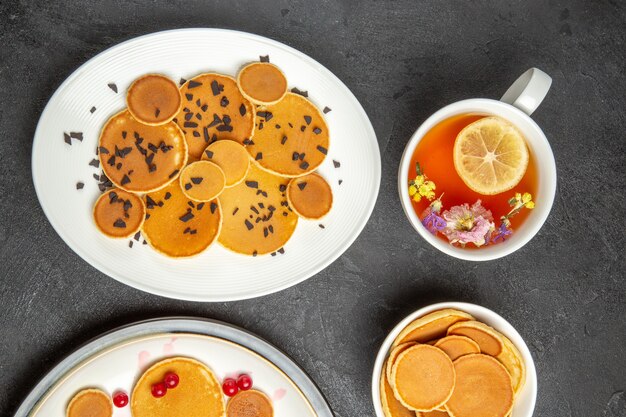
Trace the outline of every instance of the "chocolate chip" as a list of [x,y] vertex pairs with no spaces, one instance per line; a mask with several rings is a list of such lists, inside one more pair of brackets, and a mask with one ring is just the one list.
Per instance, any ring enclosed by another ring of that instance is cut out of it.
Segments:
[[325,114],[330,113],[328,112],[332,111],[332,109],[326,106],[325,108],[324,106],[323,113]]
[[264,55],[266,56],[260,56],[259,59],[260,57],[260,62],[264,62],[268,63],[270,62],[269,55]]
[[173,171],[169,176],[170,179],[176,176],[179,172],[179,170],[177,169]]
[[210,209],[212,214],[214,214],[217,208],[217,204],[215,202],[211,202],[210,205]]
[[220,105],[222,107],[227,107],[229,103],[228,97],[224,96],[221,98]]
[[99,160],[94,158],[90,161],[89,165],[95,167],[95,168],[99,168],[100,164]]
[[198,126],[199,125],[195,122],[191,122],[187,121],[184,123],[184,127],[187,128],[197,128]]
[[255,157],[255,160],[261,160],[263,157],[262,152],[258,152]]
[[82,182],[77,182],[76,185],[76,189],[79,190],[84,188],[84,183]]
[[307,184],[307,182],[301,182],[297,184],[299,189],[302,191],[303,190],[304,190]]
[[304,97],[308,97],[308,92],[306,91],[299,90],[299,89],[295,87],[291,89],[292,94],[293,93],[298,94]]
[[319,224],[319,226],[321,229],[325,229],[325,226],[323,224]]
[[254,252],[253,250],[252,256],[255,257],[256,257],[258,253],[257,253],[256,249]]
[[286,253],[285,252],[284,248],[280,248],[279,250],[278,248],[278,253],[282,254]]
[[109,154],[109,153],[108,149],[102,146],[101,145],[98,149],[99,153],[102,154]]
[[187,80],[181,77],[179,83],[180,86],[182,86]]
[[272,113],[268,111],[260,111],[262,112],[257,112],[257,116],[258,116],[265,119],[266,123],[267,122],[273,118],[273,113]]
[[129,248],[132,248],[133,246],[133,242],[131,239],[128,244]]
[[156,108],[155,113],[155,118],[159,116],[160,112],[160,109],[158,108]]
[[333,163],[335,168],[339,168],[341,165],[339,161],[335,160],[333,160]]
[[190,89],[198,87],[202,85],[202,83],[201,82],[193,81],[195,80],[190,80],[188,83],[188,88]]
[[152,209],[157,205],[155,201],[148,195],[146,197],[146,208],[148,209]]
[[[127,135],[127,132],[126,131],[122,131],[122,138],[125,139],[126,139]],[[138,139],[139,137],[138,133],[136,131],[135,133],[135,138]]]
[[288,136],[283,136],[281,140],[281,145],[284,145],[286,142],[288,138],[286,137]]
[[190,220],[195,217],[191,211],[188,211],[187,213],[180,217],[179,218],[182,222],[186,222]]
[[315,127],[313,130],[314,133],[318,135],[323,131],[318,127]]
[[188,190],[192,188],[192,184],[190,183],[186,183],[184,186],[185,190]]
[[258,215],[259,214],[260,214],[257,208],[253,206],[250,207],[250,208],[254,213]]
[[304,126],[303,124],[300,128],[301,131],[304,132],[306,128],[305,124]]
[[211,83],[211,87],[213,95],[216,96],[220,94],[220,88],[218,82],[215,80],[214,79]]
[[203,179],[202,177],[192,177],[190,178],[193,183],[193,184],[197,185],[201,183],[202,183]]
[[231,132],[233,131],[233,127],[232,126],[224,125],[219,125],[221,126],[217,126],[216,130],[221,132],[228,131],[226,132]]
[[250,188],[258,188],[258,182],[256,181],[245,181],[245,184]]
[[110,83],[109,82],[108,87],[116,93],[118,93],[118,89],[115,83]]
[[312,120],[311,116],[306,115],[305,114],[304,119],[307,124],[307,125],[311,125],[310,124]]
[[327,149],[324,147],[320,145],[318,145],[317,148],[318,151],[325,155],[327,155]]
[[268,231],[267,227],[264,227],[263,232],[265,238],[267,237],[269,232]]
[[286,191],[286,186],[285,184],[281,184],[279,187],[279,191],[282,192]]
[[81,141],[83,140],[83,133],[81,132],[70,132],[70,137],[78,140]]
[[232,214],[233,216],[238,212],[239,208],[237,207],[233,210]]
[[243,103],[242,103],[239,108],[239,112],[242,117],[245,116],[246,112],[247,112],[246,107]]
[[309,166],[309,163],[305,161],[303,161],[299,166],[302,170],[306,170]]
[[187,203],[190,207],[195,208],[195,204],[191,201],[187,201],[189,202]]
[[299,160],[299,153],[297,152],[293,152],[292,157],[292,161],[296,161]]
[[140,235],[141,237],[141,232],[139,231],[134,235],[134,239],[137,241],[139,241]]
[[64,133],[64,139],[65,143],[69,144],[69,145],[73,144],[71,142],[71,137],[66,133]]
[[114,222],[113,226],[117,228],[124,228],[126,227],[126,223],[121,219],[119,218]]
[[91,115],[92,114],[96,111],[96,107],[94,106],[92,106],[90,110]]
[[341,178],[339,181],[338,179],[338,185],[341,185],[343,181]]
[[128,175],[124,175],[124,176],[121,181],[121,185],[124,185],[131,182],[130,177],[129,179]]
[[207,157],[207,158],[211,159],[213,156],[214,155],[213,152],[207,149],[206,151],[205,149],[205,154]]
[[299,156],[300,161],[301,160],[304,160],[305,157],[305,153],[301,153]]
[[278,124],[276,124],[275,127],[276,129],[280,129],[282,127]]
[[205,203],[203,202],[201,203],[199,203],[196,207],[196,208],[198,211],[202,210],[203,206],[204,208]]
[[254,226],[247,218],[244,222],[248,230],[252,230]]
[[187,93],[186,92],[185,96],[188,101],[192,101],[193,99],[193,94]]

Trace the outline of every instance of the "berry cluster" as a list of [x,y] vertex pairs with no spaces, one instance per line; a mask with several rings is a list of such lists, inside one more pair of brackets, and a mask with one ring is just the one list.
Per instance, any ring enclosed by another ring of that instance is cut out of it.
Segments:
[[179,383],[179,377],[176,373],[170,372],[165,375],[165,376],[163,381],[155,384],[152,386],[151,391],[153,397],[158,398],[164,397],[168,389],[173,389],[177,387]]
[[237,379],[232,378],[228,378],[224,379],[222,386],[223,391],[226,396],[231,397],[235,396],[240,390],[245,391],[251,389],[253,384],[252,378],[246,374],[240,374]]

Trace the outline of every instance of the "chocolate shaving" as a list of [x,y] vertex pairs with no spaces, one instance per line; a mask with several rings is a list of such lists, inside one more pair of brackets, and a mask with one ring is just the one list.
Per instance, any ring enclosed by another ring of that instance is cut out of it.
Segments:
[[202,177],[192,177],[190,178],[193,184],[197,185],[201,183],[202,183],[203,179]]
[[69,144],[69,145],[73,144],[71,142],[71,137],[66,133],[64,133],[64,139],[65,143]]
[[126,223],[120,218],[118,218],[113,224],[114,227],[119,228],[124,228],[126,227]]
[[155,113],[155,117],[158,117],[160,113],[160,109],[158,108],[156,108]]
[[89,165],[95,167],[95,168],[99,168],[100,164],[99,160],[94,158],[90,161]]
[[129,179],[128,175],[124,175],[124,176],[121,181],[121,185],[124,185],[131,182],[130,177]]
[[338,185],[341,185],[343,181],[341,178],[339,181],[338,179]]
[[209,105],[205,104],[201,106],[201,110],[204,112],[206,112],[208,110],[208,106]]
[[267,227],[264,227],[263,232],[265,239],[268,235],[268,231]]
[[260,62],[270,63],[268,62],[270,62],[269,55],[264,55],[266,56],[259,56]]
[[257,251],[255,251],[257,250],[253,251],[252,256],[255,257],[258,255]]
[[190,89],[198,87],[202,85],[202,83],[201,82],[193,81],[195,80],[190,80],[188,83],[188,88]]
[[191,201],[187,201],[189,202],[187,203],[190,207],[195,208],[195,204]]
[[107,84],[109,88],[115,92],[116,93],[118,93],[118,89],[116,84],[114,83],[110,83],[108,84]]
[[247,218],[244,222],[248,230],[252,230],[254,226]]
[[187,80],[181,77],[179,83],[180,86],[182,86]]
[[204,125],[203,130],[204,141],[207,143],[209,142],[209,135],[208,128],[205,126]]
[[82,182],[77,182],[76,185],[76,189],[79,190],[84,188],[84,183]]
[[281,140],[281,145],[284,145],[286,142],[288,138],[286,137],[288,136],[283,136]]
[[187,128],[197,128],[198,126],[199,125],[195,122],[191,122],[187,121],[184,123],[184,127]]
[[311,116],[306,115],[305,114],[304,119],[307,124],[307,125],[311,125],[310,124],[312,120]]
[[152,209],[157,205],[155,201],[148,195],[146,197],[146,208],[148,209]]
[[286,186],[285,184],[281,184],[279,187],[279,191],[282,192],[286,191]]
[[245,116],[245,115],[247,111],[245,105],[242,103],[239,108],[239,112],[242,117]]
[[285,252],[284,248],[280,248],[279,250],[278,248],[278,253],[282,254],[281,255],[285,253]]
[[302,170],[306,170],[309,166],[309,163],[305,161],[303,161],[299,166]]
[[293,93],[298,94],[304,97],[308,97],[308,92],[306,91],[299,90],[299,89],[295,87],[291,89],[292,94]]
[[92,106],[90,110],[91,115],[92,114],[96,111],[96,107],[94,106]]
[[69,136],[72,138],[76,139],[80,141],[84,140],[83,139],[83,133],[81,132],[70,132]]
[[193,99],[193,94],[187,93],[186,92],[185,96],[188,101],[192,101]]
[[[125,139],[126,139],[127,135],[127,132],[126,131],[122,131],[122,138]],[[135,138],[138,139],[139,139],[139,136],[137,132],[135,132]]]
[[299,189],[302,191],[303,190],[304,190],[307,185],[307,182],[301,182],[297,184]]
[[231,132],[233,131],[233,127],[228,125],[221,125],[216,128],[217,131],[224,132],[224,131]]
[[258,182],[256,181],[245,181],[246,186],[248,186],[250,188],[258,188]]
[[228,97],[224,96],[221,98],[220,105],[222,107],[227,107],[229,103]]
[[327,155],[327,149],[324,147],[320,145],[318,145],[317,148],[318,151],[325,155]]
[[211,202],[210,205],[210,209],[212,214],[214,214],[217,208],[217,204],[215,202]]
[[250,207],[250,208],[254,213],[258,215],[259,214],[260,214],[257,208],[253,206]]
[[204,208],[205,203],[203,202],[201,203],[199,203],[196,207],[196,208],[198,211],[202,210],[203,206]]
[[216,96],[220,94],[220,88],[218,82],[215,80],[214,79],[211,83],[211,87],[213,95]]
[[128,244],[129,248],[132,248],[133,246],[133,242],[131,239]]
[[305,124],[304,126],[303,124],[300,128],[301,131],[304,132],[306,128]]
[[183,222],[186,222],[190,220],[195,217],[191,211],[188,211],[186,214],[178,218]]
[[314,133],[318,135],[323,131],[318,127],[315,127],[313,130]]
[[134,239],[137,241],[139,241],[140,235],[141,237],[141,232],[139,231],[134,235]]
[[184,186],[185,190],[188,190],[192,188],[192,184],[190,183],[186,183]]
[[179,170],[177,169],[173,171],[169,176],[170,179],[177,175],[179,172]]
[[326,106],[325,106],[323,110],[323,113],[326,114],[330,112],[331,110],[332,112],[332,109]]
[[261,160],[263,157],[262,152],[258,152],[255,157],[255,160]]
[[335,160],[333,160],[333,163],[335,168],[339,168],[341,165],[339,161]]
[[211,159],[213,156],[214,155],[213,152],[207,149],[206,151],[205,149],[205,154],[207,157],[207,158]]
[[232,215],[234,215],[238,212],[239,208],[237,207],[233,210]]
[[109,150],[106,148],[102,146],[101,145],[98,149],[100,154],[109,154]]
[[268,111],[260,111],[262,112],[257,112],[257,116],[258,116],[265,119],[266,123],[267,122],[273,118],[273,113],[272,113]]
[[297,152],[293,152],[292,157],[292,161],[296,161],[299,160],[299,153]]

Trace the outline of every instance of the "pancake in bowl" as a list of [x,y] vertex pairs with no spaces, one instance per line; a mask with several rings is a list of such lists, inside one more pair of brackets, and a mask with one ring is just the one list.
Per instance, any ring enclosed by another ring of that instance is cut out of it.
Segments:
[[255,104],[260,105],[267,105],[276,103],[283,98],[287,91],[287,79],[280,69],[276,66],[267,62],[255,62],[246,66],[238,72],[237,82],[241,91],[246,98]]
[[447,336],[438,340],[434,345],[436,347],[443,350],[450,358],[453,361],[462,356],[475,353],[481,353],[479,345],[474,341],[466,337],[453,335],[451,336]]
[[390,351],[389,356],[387,360],[386,365],[384,368],[386,375],[387,380],[389,381],[391,380],[391,376],[393,365],[395,361],[400,353],[417,344],[414,342],[408,342],[399,345],[395,347]]
[[136,233],[140,228],[143,223],[145,215],[145,207],[141,198],[134,194],[118,189],[111,189],[101,195],[97,200],[94,206],[93,215],[94,221],[97,227],[104,235],[114,238],[123,238],[128,237]]
[[314,171],[324,160],[327,154],[329,145],[329,131],[321,112],[307,99],[297,94],[288,93],[280,101],[274,104],[261,107],[257,112],[255,120],[256,128],[251,143],[247,144],[246,148],[253,160],[263,168],[278,175],[289,177],[298,177]]
[[207,202],[195,202],[187,198],[183,193],[177,180],[166,188],[144,196],[146,207],[146,217],[142,229],[142,234],[146,240],[154,249],[163,254],[174,258],[195,256],[208,248],[216,239],[220,231],[222,216],[218,199]]
[[127,93],[126,101],[128,109],[134,118],[142,123],[150,125],[160,125],[171,121],[179,113],[182,103],[181,93],[177,85],[167,77],[157,74],[147,74],[135,80],[131,85]]
[[66,412],[66,417],[111,417],[113,414],[113,404],[109,396],[104,392],[98,389],[85,389],[74,395],[74,396],[68,405]]
[[[131,397],[130,405],[132,417],[170,417],[174,416],[197,417],[223,417],[225,410],[224,400],[220,384],[211,370],[205,365],[195,360],[181,357],[175,357],[158,362],[145,371],[135,385]],[[151,390],[153,385],[162,382],[166,374],[171,372],[175,373],[179,378],[178,386],[167,390],[164,396],[157,398],[153,396]]]
[[186,143],[182,132],[175,123],[171,122],[158,126],[146,125],[134,119],[127,109],[110,118],[102,130],[99,141],[99,157],[103,171],[113,184],[122,189],[131,192],[144,193],[157,190],[165,186],[177,178],[179,172],[187,161],[187,152]]
[[383,366],[383,371],[380,378],[380,398],[383,411],[386,417],[415,417],[415,412],[408,409],[395,398],[392,388],[389,383],[385,371],[388,366],[388,361]]
[[403,329],[394,341],[393,346],[411,341],[422,343],[445,336],[449,327],[455,323],[463,321],[474,320],[470,314],[458,310],[450,309],[445,309],[430,313],[424,316],[417,318]]
[[289,206],[301,217],[307,219],[319,219],[326,215],[332,207],[333,201],[332,189],[326,180],[317,173],[312,173],[304,176],[292,179],[289,183],[287,191]]
[[254,129],[255,108],[241,93],[234,78],[224,75],[213,73],[207,73],[195,77],[185,82],[180,88],[183,99],[182,109],[176,117],[176,121],[184,132],[188,147],[189,156],[193,160],[199,160],[203,152],[208,145],[216,140],[225,139],[234,140],[242,144],[252,137]]

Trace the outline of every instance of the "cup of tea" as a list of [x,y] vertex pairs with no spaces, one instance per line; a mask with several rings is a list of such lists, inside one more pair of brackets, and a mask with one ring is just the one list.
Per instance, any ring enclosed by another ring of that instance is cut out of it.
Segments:
[[430,116],[414,133],[405,148],[398,171],[398,188],[403,209],[410,223],[427,242],[448,255],[467,260],[482,261],[500,258],[518,250],[535,236],[547,218],[554,201],[557,177],[554,156],[545,134],[530,116],[535,111],[547,94],[551,84],[551,78],[538,68],[531,68],[519,77],[499,100],[480,98],[467,99],[447,105]]

